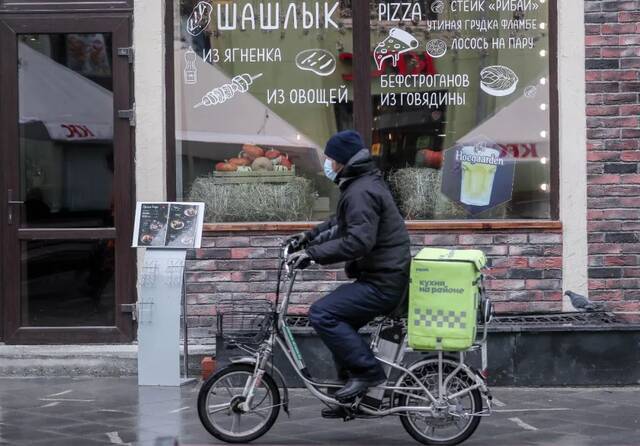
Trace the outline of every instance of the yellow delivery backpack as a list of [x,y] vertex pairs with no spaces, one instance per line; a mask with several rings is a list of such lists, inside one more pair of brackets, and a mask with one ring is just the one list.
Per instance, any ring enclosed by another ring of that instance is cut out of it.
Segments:
[[481,270],[486,266],[486,257],[481,250],[453,250],[434,248],[424,248],[412,259],[410,277],[408,324],[409,346],[415,350],[430,350],[459,351],[469,349],[475,341],[482,278]]

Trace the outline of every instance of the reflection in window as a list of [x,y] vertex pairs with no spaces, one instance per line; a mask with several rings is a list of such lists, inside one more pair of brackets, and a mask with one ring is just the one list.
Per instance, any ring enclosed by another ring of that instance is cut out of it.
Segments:
[[205,201],[208,221],[250,221],[323,219],[335,208],[338,189],[324,177],[322,168],[324,143],[334,132],[353,126],[352,91],[350,81],[352,36],[350,2],[219,2],[213,3],[183,0],[178,5],[176,22],[180,29],[175,41],[176,137],[178,198]]
[[21,225],[35,227],[113,227],[113,112],[111,44],[111,34],[38,34],[20,35],[18,41],[19,71],[20,189],[20,198],[23,202]]

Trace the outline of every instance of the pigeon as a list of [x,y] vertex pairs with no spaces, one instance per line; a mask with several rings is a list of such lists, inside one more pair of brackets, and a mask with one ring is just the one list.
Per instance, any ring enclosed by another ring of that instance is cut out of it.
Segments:
[[579,311],[584,311],[591,312],[596,311],[601,309],[601,305],[594,303],[584,296],[578,294],[571,291],[567,291],[563,293],[569,297],[574,308]]

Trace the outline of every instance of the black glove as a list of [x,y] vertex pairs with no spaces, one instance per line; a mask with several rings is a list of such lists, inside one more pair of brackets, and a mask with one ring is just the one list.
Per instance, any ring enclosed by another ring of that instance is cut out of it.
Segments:
[[297,250],[305,247],[309,243],[311,236],[308,230],[300,233],[292,235],[286,241],[287,244],[291,244],[293,249]]
[[308,267],[311,263],[312,259],[306,251],[302,250],[289,255],[286,261],[292,268],[296,269],[304,269]]

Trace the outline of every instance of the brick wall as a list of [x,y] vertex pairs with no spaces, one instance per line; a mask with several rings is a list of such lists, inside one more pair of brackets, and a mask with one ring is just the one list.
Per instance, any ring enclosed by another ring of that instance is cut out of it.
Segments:
[[[436,233],[417,232],[411,234],[413,254],[425,246],[456,248],[480,248],[488,255],[490,262],[489,278],[487,288],[496,305],[496,312],[520,312],[561,311],[562,248],[560,231],[488,231],[476,232],[440,231]],[[205,234],[202,248],[190,253],[187,268],[187,285],[188,317],[191,341],[195,343],[212,343],[211,331],[214,321],[212,314],[217,300],[223,298],[261,297],[274,298],[275,294],[278,247],[283,235],[268,235],[253,233],[244,233],[240,236],[231,234]],[[347,279],[340,264],[332,267],[321,268],[314,266],[302,272],[302,279],[296,286],[291,311],[304,314],[311,303],[328,292]]]
[[638,169],[640,158],[640,130],[639,126],[640,104],[640,1],[602,1],[586,0],[585,4],[586,12],[586,48],[588,171],[589,280],[590,298],[604,302],[609,310],[636,311],[640,310],[640,215],[640,173]]

